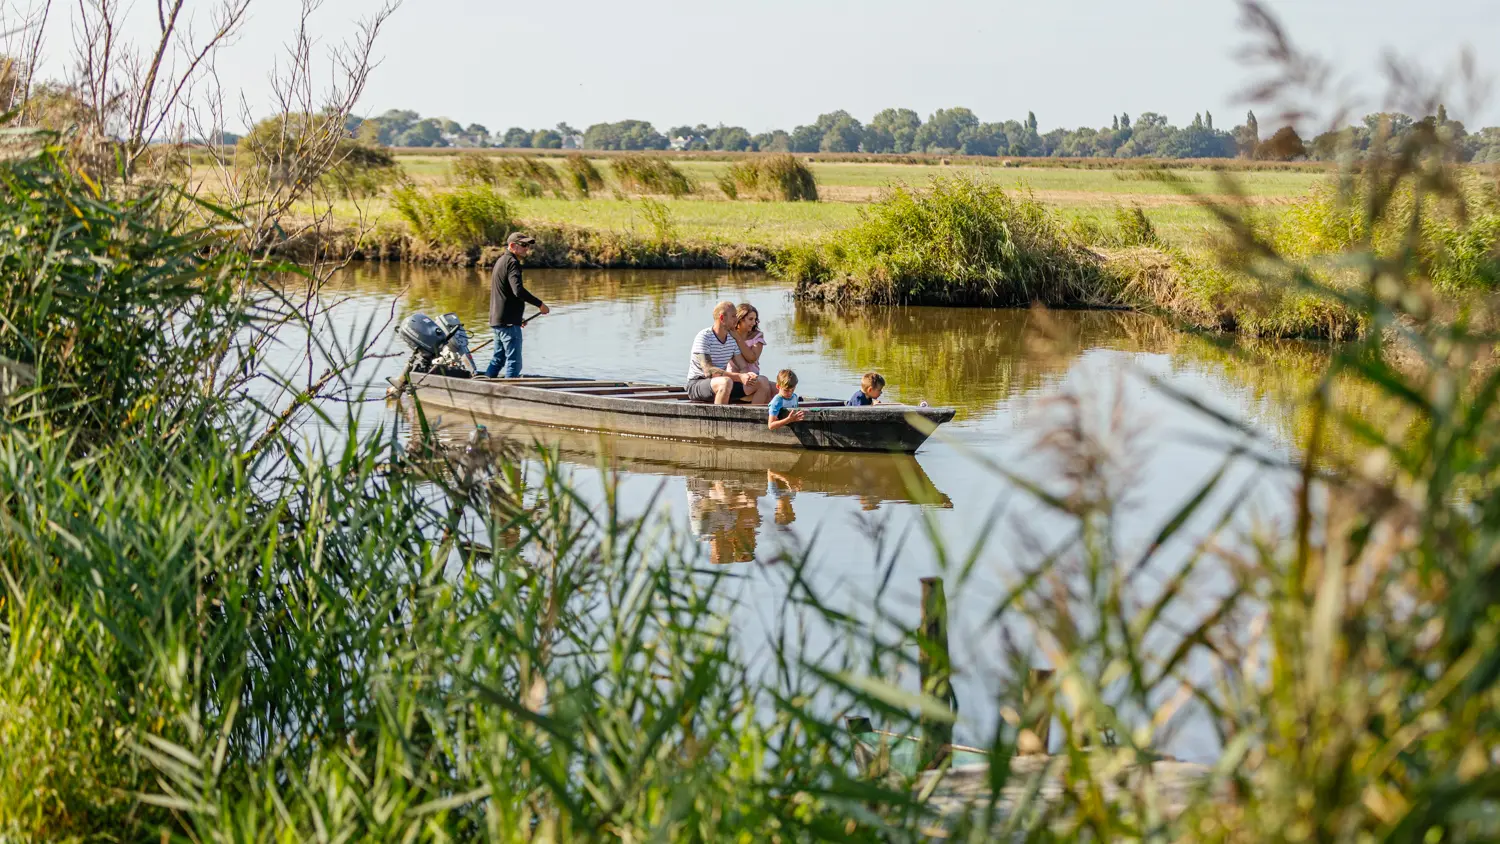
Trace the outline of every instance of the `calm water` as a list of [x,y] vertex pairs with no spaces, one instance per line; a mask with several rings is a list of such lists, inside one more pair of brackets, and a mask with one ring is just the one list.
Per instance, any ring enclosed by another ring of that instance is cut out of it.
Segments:
[[[1263,348],[1261,363],[1248,365],[1201,339],[1175,332],[1151,317],[1118,313],[995,311],[937,308],[839,310],[796,303],[784,287],[760,274],[706,272],[527,271],[528,283],[555,311],[526,328],[525,371],[681,383],[693,334],[709,324],[713,303],[725,299],[756,304],[768,342],[762,369],[794,368],[804,395],[848,397],[868,369],[885,374],[888,398],[958,407],[959,417],[913,457],[841,455],[720,448],[561,431],[518,431],[484,419],[496,435],[556,445],[586,495],[599,495],[601,458],[618,471],[623,507],[636,513],[654,496],[700,538],[705,560],[744,572],[744,627],[768,632],[785,586],[775,562],[780,555],[812,549],[817,587],[852,611],[866,605],[883,562],[894,560],[892,591],[913,616],[919,578],[946,571],[932,536],[958,561],[977,548],[975,574],[952,601],[960,695],[984,699],[1003,678],[1000,633],[980,622],[1015,574],[1066,539],[1070,525],[1018,491],[986,463],[1042,481],[1057,491],[1069,465],[1048,449],[1060,424],[1076,417],[1106,459],[1111,491],[1124,503],[1116,541],[1127,552],[1145,548],[1168,518],[1219,468],[1228,447],[1239,444],[1273,456],[1290,456],[1300,422],[1296,402],[1323,360],[1317,347],[1285,345]],[[325,298],[338,301],[324,339],[351,343],[373,326],[391,357],[373,361],[360,375],[376,397],[405,360],[389,329],[412,311],[459,314],[478,341],[487,339],[488,277],[474,271],[362,266],[346,272]],[[1242,496],[1241,524],[1276,527],[1287,481],[1241,461],[1231,468],[1225,496]],[[1214,409],[1248,420],[1256,435],[1233,435],[1153,386],[1155,378]],[[392,407],[374,401],[353,404],[361,433],[404,423]],[[1190,523],[1177,545],[1158,556],[1155,566],[1166,574],[1207,525]],[[294,356],[306,338],[285,336],[280,354]],[[450,417],[451,436],[461,436],[476,420]],[[1189,757],[1204,755],[1200,737],[1175,750]],[[1210,577],[1200,588],[1210,594],[1217,586]]]

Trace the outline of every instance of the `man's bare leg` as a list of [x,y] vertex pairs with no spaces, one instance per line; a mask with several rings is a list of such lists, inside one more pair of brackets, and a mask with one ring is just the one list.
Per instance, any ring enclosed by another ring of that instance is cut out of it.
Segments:
[[723,376],[713,377],[710,383],[715,395],[714,403],[720,405],[726,405],[730,403],[734,384],[735,383],[731,378]]

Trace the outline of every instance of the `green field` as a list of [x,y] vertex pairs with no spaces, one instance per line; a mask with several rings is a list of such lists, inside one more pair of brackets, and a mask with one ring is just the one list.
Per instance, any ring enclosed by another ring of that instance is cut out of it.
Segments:
[[[1328,175],[1315,170],[1238,170],[1225,173],[1207,169],[1162,171],[1145,165],[1139,169],[1074,169],[1055,167],[1008,167],[964,165],[831,162],[811,162],[824,201],[813,203],[728,200],[715,184],[732,162],[686,158],[672,162],[697,184],[697,192],[681,198],[653,197],[667,206],[673,225],[680,238],[754,246],[775,247],[817,239],[856,221],[861,207],[879,198],[884,187],[898,182],[920,187],[934,177],[965,175],[995,182],[1007,188],[1032,190],[1067,219],[1088,218],[1108,228],[1118,207],[1141,206],[1164,239],[1187,247],[1199,242],[1216,224],[1189,194],[1220,196],[1232,192],[1225,179],[1232,179],[1234,188],[1271,213],[1300,196]],[[592,159],[606,179],[607,186],[592,199],[511,197],[517,217],[530,222],[557,223],[625,232],[645,230],[641,201],[620,191],[606,157]],[[408,179],[437,189],[451,184],[452,155],[402,155],[397,158]],[[399,222],[384,198],[360,202],[369,220],[392,225]],[[353,216],[354,203],[342,204],[340,215]],[[560,167],[562,158],[540,159]]]

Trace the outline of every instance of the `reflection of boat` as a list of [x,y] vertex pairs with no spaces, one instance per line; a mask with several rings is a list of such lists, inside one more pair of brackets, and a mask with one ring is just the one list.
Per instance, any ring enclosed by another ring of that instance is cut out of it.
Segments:
[[611,468],[642,474],[671,475],[759,487],[763,495],[768,481],[790,491],[862,498],[868,507],[883,502],[906,502],[950,508],[952,499],[937,489],[916,458],[908,454],[838,452],[780,448],[740,449],[702,443],[616,436],[595,432],[528,426],[501,419],[466,415],[461,421],[443,417],[442,436],[467,438],[475,422],[485,424],[492,438],[523,447],[538,444],[557,450],[564,461],[583,466],[596,467],[602,454]]
[[[513,379],[462,379],[426,374],[412,374],[410,384],[423,403],[532,424],[683,441],[713,442],[725,446],[763,446],[840,451],[915,452],[936,426],[952,420],[954,409],[894,405],[854,408],[831,401],[804,401],[802,407],[810,410],[804,422],[769,431],[764,408],[746,405],[714,405],[688,402],[683,387],[596,380],[528,377]],[[926,422],[922,428],[915,427],[912,418]]]

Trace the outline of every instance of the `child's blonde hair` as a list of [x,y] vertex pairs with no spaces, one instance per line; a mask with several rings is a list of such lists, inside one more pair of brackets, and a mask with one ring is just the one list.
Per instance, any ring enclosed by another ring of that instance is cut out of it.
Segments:
[[869,372],[864,375],[862,379],[862,387],[866,390],[879,388],[882,392],[886,385],[886,381],[881,374],[874,372]]
[[787,389],[795,389],[798,383],[798,378],[794,371],[787,369],[783,369],[778,372],[777,379],[777,384],[778,388]]

